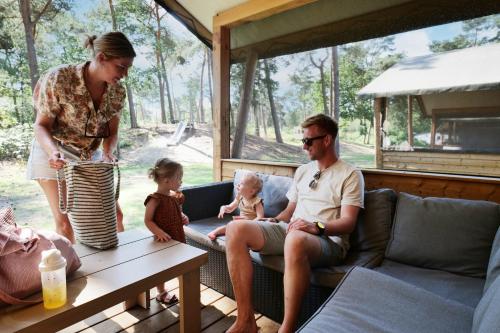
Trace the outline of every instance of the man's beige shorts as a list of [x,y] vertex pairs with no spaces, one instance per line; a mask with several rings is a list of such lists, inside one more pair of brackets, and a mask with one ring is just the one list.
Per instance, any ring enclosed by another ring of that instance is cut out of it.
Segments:
[[[256,221],[257,222],[263,234],[265,243],[263,248],[259,251],[255,251],[263,255],[284,255],[284,247],[288,223],[282,222],[277,223],[264,221]],[[325,267],[339,264],[343,259],[343,252],[340,246],[326,236],[316,236],[320,239],[321,249],[321,257],[311,266],[316,267]]]

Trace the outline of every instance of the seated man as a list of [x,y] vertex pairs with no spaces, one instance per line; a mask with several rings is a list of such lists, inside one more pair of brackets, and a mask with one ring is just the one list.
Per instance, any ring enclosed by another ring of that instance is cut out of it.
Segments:
[[228,264],[237,304],[238,316],[236,321],[227,332],[258,332],[253,311],[251,290],[253,274],[251,261],[248,248],[266,255],[284,255],[285,262],[284,281],[285,308],[284,319],[279,332],[294,332],[302,299],[309,285],[311,268],[340,264],[345,257],[349,247],[349,235],[354,229],[359,211],[363,206],[364,181],[360,171],[340,159],[335,149],[335,142],[338,132],[338,125],[331,117],[321,114],[307,118],[303,124],[303,149],[307,151],[311,162],[298,168],[295,174],[293,183],[287,194],[289,202],[286,208],[274,218],[259,222],[247,221],[232,222],[228,224],[226,234],[226,251]]

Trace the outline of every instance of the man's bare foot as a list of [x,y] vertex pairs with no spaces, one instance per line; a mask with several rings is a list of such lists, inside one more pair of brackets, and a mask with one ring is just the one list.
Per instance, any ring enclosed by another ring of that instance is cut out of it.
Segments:
[[216,239],[217,235],[213,230],[212,232],[211,232],[207,235],[209,239],[213,241],[214,240]]
[[258,331],[258,327],[257,327],[255,319],[253,318],[249,320],[242,320],[241,319],[242,323],[238,322],[238,317],[236,321],[228,330],[225,331],[228,333],[257,333]]

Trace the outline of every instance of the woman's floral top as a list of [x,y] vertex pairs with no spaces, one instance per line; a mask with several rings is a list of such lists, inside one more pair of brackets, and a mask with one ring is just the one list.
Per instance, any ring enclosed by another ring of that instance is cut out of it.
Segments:
[[53,68],[40,78],[34,90],[33,99],[36,111],[55,120],[51,134],[54,139],[65,145],[69,145],[79,151],[82,159],[89,159],[92,154],[100,145],[103,137],[109,136],[109,120],[115,116],[119,117],[125,101],[125,90],[121,84],[107,85],[99,109],[95,110],[93,102],[84,81],[84,72],[89,62],[76,65],[64,65]]

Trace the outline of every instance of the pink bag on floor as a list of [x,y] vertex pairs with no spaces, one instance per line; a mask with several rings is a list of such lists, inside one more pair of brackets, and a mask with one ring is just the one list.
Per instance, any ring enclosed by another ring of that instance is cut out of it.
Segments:
[[41,302],[43,299],[29,300],[21,300],[24,298],[41,290],[41,279],[38,267],[41,260],[41,252],[50,249],[55,248],[59,249],[67,261],[67,274],[73,272],[81,266],[80,260],[70,242],[65,238],[53,232],[47,231],[36,231],[27,227],[19,227],[15,224],[13,212],[11,207],[0,208],[0,307],[6,304],[30,304]]

